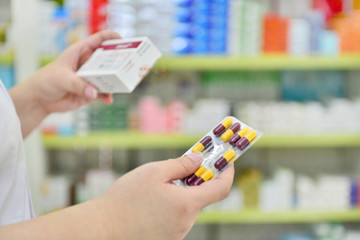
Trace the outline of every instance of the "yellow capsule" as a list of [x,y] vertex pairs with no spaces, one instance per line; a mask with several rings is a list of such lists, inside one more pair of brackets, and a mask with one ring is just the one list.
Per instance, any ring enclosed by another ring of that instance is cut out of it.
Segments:
[[200,166],[198,169],[198,170],[195,171],[197,172],[193,173],[198,177],[203,173],[205,172],[206,168],[204,166]]
[[200,177],[205,181],[206,181],[210,180],[213,176],[213,174],[212,170],[208,169],[210,170],[205,171]]
[[203,150],[212,140],[213,139],[209,136],[204,137],[198,144],[194,145],[196,146],[192,149],[192,152],[199,152]]
[[247,139],[248,139],[249,143],[250,143],[255,139],[257,135],[255,130],[252,130],[248,132],[244,137]]
[[242,137],[250,130],[246,127],[242,129],[237,133],[240,137]]
[[235,151],[232,149],[228,150],[223,156],[223,158],[225,158],[227,162],[230,162],[233,158],[235,155]]
[[233,125],[227,130],[226,131],[221,137],[221,139],[225,142],[229,141],[229,140],[240,128],[240,124],[238,123],[236,123]]
[[249,131],[243,138],[241,138],[236,144],[237,148],[241,149],[239,150],[243,150],[247,147],[248,147],[251,142],[255,139],[257,135],[256,136],[256,131],[254,130]]
[[226,128],[227,128],[231,125],[232,125],[233,122],[231,118],[229,118],[225,119],[222,123],[222,125]]
[[192,181],[190,185],[196,186],[200,185],[205,182],[209,180],[214,177],[212,170],[206,170],[205,172],[201,174],[201,176],[197,178],[193,181]]
[[195,181],[199,178],[199,176],[205,172],[206,170],[207,169],[203,166],[200,166],[193,174],[187,177],[185,181],[187,185],[191,186],[194,182]]
[[204,148],[204,147],[201,143],[197,143],[199,144],[196,144],[194,148],[193,147],[192,152],[199,152],[203,150]]
[[235,144],[250,130],[246,127],[244,128],[237,132],[238,133],[234,135],[230,138],[229,143],[234,146],[235,146]]

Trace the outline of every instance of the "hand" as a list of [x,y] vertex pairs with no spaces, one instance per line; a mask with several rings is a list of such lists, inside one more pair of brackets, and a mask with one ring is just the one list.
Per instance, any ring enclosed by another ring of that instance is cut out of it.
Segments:
[[54,112],[63,112],[76,109],[93,101],[100,99],[104,101],[108,105],[112,103],[112,95],[108,94],[99,94],[94,87],[77,76],[76,72],[83,63],[89,58],[96,48],[100,46],[103,41],[111,39],[117,39],[121,37],[116,33],[109,31],[102,31],[74,44],[68,48],[53,62],[49,64],[33,75],[27,80],[10,90],[10,94],[12,98],[21,123],[23,137],[26,137],[45,117]]
[[102,31],[72,45],[68,48],[53,62],[43,68],[32,77],[33,81],[32,88],[37,92],[39,100],[48,113],[57,112],[63,112],[76,109],[97,99],[101,99],[108,105],[112,103],[112,96],[109,94],[98,94],[97,89],[77,76],[76,72],[100,45],[103,41],[111,39],[117,39],[121,37],[116,33],[109,31]]
[[103,195],[93,200],[21,223],[0,228],[0,236],[5,240],[19,239],[26,240],[36,239],[71,240],[97,240],[101,239],[112,240],[120,239],[125,240],[178,240],[183,239],[190,230],[202,208],[224,198],[228,195],[233,181],[234,169],[232,165],[219,175],[216,179],[206,182],[199,186],[184,187],[173,184],[171,180],[181,179],[193,173],[200,166],[201,158],[199,154],[195,153],[185,157],[159,162],[150,163],[135,169],[122,177]]
[[119,179],[111,188],[111,189],[97,200],[100,208],[109,207],[107,212],[110,220],[109,225],[113,226],[114,240],[121,235],[121,239],[138,240],[146,239],[163,240],[172,240],[183,239],[190,230],[202,208],[210,204],[223,199],[228,195],[232,184],[234,173],[233,164],[215,179],[206,182],[199,186],[184,187],[173,184],[171,180],[181,179],[195,172],[201,162],[201,158],[199,154],[195,153],[187,157],[183,157],[166,161],[150,163],[142,166],[130,172]]

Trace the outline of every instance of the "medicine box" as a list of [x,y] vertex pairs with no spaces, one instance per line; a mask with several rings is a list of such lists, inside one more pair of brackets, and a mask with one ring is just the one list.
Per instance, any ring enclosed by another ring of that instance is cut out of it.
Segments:
[[161,57],[161,53],[151,41],[148,37],[137,37],[134,38],[111,40],[104,41],[83,66],[77,71],[77,75],[93,85],[102,93],[131,93],[135,88],[148,73],[156,62]]

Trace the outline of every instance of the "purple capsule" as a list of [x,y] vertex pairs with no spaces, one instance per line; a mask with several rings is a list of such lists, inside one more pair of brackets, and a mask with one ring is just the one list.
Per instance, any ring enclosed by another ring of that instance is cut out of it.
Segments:
[[200,166],[193,174],[187,177],[185,181],[187,185],[192,185],[193,182],[202,174],[206,171],[206,168],[204,166]]
[[242,138],[238,141],[236,145],[238,149],[239,148],[240,150],[244,150],[250,143],[249,140],[245,137]]
[[196,146],[192,149],[192,152],[199,152],[203,150],[205,148],[209,146],[212,140],[213,139],[209,136],[204,137],[198,144],[194,145]]
[[233,133],[235,133],[239,130],[241,126],[240,123],[236,123],[234,124],[228,129],[232,130]]
[[225,131],[226,127],[221,124],[219,124],[213,131],[214,135],[218,136],[222,134],[221,133]]
[[194,174],[190,175],[189,177],[187,177],[185,181],[187,185],[190,185],[188,186],[192,185],[192,183],[197,179],[195,178],[199,178]]
[[205,137],[199,142],[203,144],[203,146],[207,146],[212,140],[213,139],[209,136],[207,136]]
[[194,186],[196,186],[202,184],[202,183],[207,181],[214,177],[212,170],[209,169],[207,170],[203,173],[202,173],[200,177],[199,177],[191,184]]
[[233,136],[230,138],[229,143],[234,146],[236,145],[237,141],[238,141],[249,132],[249,129],[246,127],[245,127],[242,129]]
[[230,126],[232,125],[232,120],[231,118],[227,118],[219,124],[213,131],[214,135],[219,136]]
[[230,127],[227,131],[224,131],[226,132],[222,134],[221,138],[224,142],[228,142],[231,137],[240,129],[240,124],[238,123],[236,123]]
[[205,182],[204,179],[203,179],[200,177],[198,177],[192,184],[192,186],[196,186],[200,185]]
[[230,144],[233,146],[235,146],[237,142],[241,137],[237,134],[236,134],[230,138],[229,143]]
[[228,165],[228,161],[223,157],[222,157],[216,161],[214,165],[216,169],[220,170],[224,168],[224,167]]

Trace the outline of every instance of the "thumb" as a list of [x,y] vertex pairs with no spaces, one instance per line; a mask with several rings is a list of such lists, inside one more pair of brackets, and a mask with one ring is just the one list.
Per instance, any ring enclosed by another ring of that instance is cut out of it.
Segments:
[[193,153],[176,159],[172,159],[165,161],[163,161],[160,165],[161,170],[162,168],[162,177],[166,179],[163,180],[168,181],[175,180],[184,178],[194,173],[201,164],[202,160],[202,155],[199,153]]

